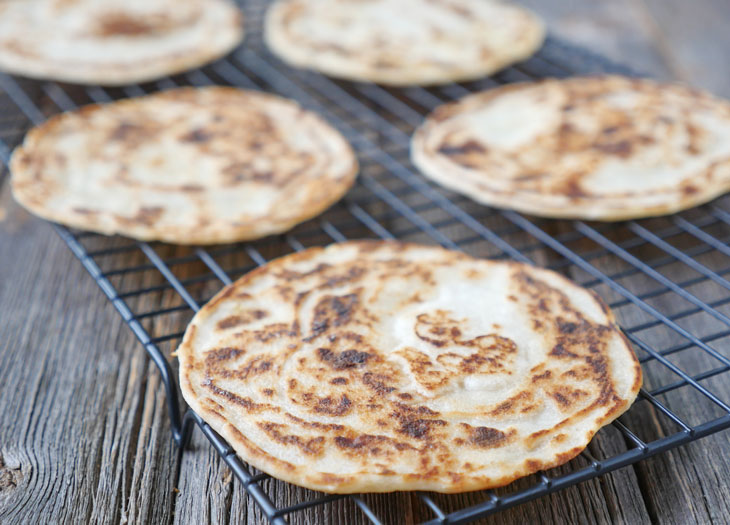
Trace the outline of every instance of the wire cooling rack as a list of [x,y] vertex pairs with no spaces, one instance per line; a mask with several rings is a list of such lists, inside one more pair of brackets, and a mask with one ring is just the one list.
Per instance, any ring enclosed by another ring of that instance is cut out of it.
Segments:
[[[362,170],[356,186],[334,208],[287,233],[253,242],[203,248],[170,246],[54,227],[101,288],[158,366],[165,386],[174,441],[184,447],[194,424],[202,430],[267,518],[275,523],[285,523],[287,516],[343,498],[351,498],[371,523],[380,523],[368,496],[333,496],[307,491],[301,502],[278,508],[266,491],[268,476],[242,463],[227,443],[193,412],[181,412],[174,364],[169,358],[190,318],[221,286],[274,257],[313,246],[355,238],[392,238],[438,244],[478,256],[528,261],[558,271],[602,295],[613,308],[642,362],[646,384],[632,410],[601,431],[596,439],[612,441],[611,452],[595,458],[596,447],[590,447],[565,467],[536,475],[502,489],[477,493],[468,507],[455,509],[453,496],[418,494],[431,523],[465,523],[606,473],[655,454],[730,427],[730,406],[714,391],[718,381],[730,379],[730,247],[730,200],[726,198],[668,217],[610,224],[536,219],[513,212],[490,209],[434,185],[419,175],[408,160],[409,134],[435,106],[471,92],[514,81],[595,72],[625,72],[619,66],[550,38],[538,55],[491,78],[430,89],[415,88],[387,89],[374,85],[337,81],[318,74],[291,69],[267,52],[262,43],[260,29],[266,1],[244,2],[248,32],[246,42],[228,57],[204,68],[151,83],[110,89],[25,80],[0,74],[0,159],[5,163],[29,126],[42,123],[49,115],[93,102],[104,102],[182,85],[223,84],[268,91],[297,99],[304,107],[320,112],[347,137],[357,151]],[[650,416],[662,430],[652,433],[638,422]],[[671,396],[683,391],[680,404]]]

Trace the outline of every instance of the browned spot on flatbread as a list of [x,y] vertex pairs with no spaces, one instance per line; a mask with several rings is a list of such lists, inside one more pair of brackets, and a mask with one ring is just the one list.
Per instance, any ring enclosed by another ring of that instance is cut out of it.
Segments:
[[474,140],[469,140],[459,145],[449,145],[445,144],[440,146],[437,150],[440,153],[446,155],[464,155],[472,153],[485,153],[487,149],[484,145]]
[[491,448],[500,447],[506,445],[517,432],[513,429],[506,433],[497,429],[483,426],[475,427],[465,423],[460,424],[467,434],[467,439],[468,443],[474,446],[482,448]]
[[366,352],[362,352],[352,349],[341,352],[334,352],[328,348],[317,348],[317,353],[320,359],[328,364],[336,370],[339,370],[356,367],[365,365],[368,359],[372,356]]
[[232,315],[220,320],[217,324],[218,329],[224,330],[252,323],[254,321],[260,320],[266,317],[268,314],[265,310],[259,309],[251,309],[245,311],[240,314]]
[[181,136],[180,139],[181,142],[199,143],[203,143],[207,142],[214,136],[211,132],[201,128],[193,130],[186,134]]
[[312,338],[331,328],[339,327],[346,324],[351,320],[354,310],[358,304],[358,296],[355,292],[341,296],[326,296],[320,300],[314,310],[314,317],[311,324],[311,328]]

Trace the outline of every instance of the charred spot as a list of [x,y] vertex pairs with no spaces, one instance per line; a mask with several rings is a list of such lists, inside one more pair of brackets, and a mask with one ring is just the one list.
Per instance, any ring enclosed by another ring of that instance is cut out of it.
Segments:
[[411,394],[405,393],[401,393],[397,395],[400,399],[407,400],[411,400],[413,396]]
[[255,375],[260,374],[266,372],[271,369],[272,363],[270,360],[264,360],[260,357],[256,357],[246,364],[242,369],[238,370],[236,375],[241,379],[245,379],[251,375]]
[[339,337],[346,340],[351,341],[358,344],[363,342],[364,339],[363,336],[354,332],[345,332],[339,334]]
[[287,427],[284,425],[268,422],[264,423],[258,423],[258,425],[270,438],[279,443],[286,445],[293,445],[297,447],[304,453],[310,455],[318,455],[322,453],[324,449],[325,438],[321,436],[309,439],[296,435],[287,435],[281,431]]
[[240,315],[232,315],[223,319],[217,323],[217,328],[222,330],[231,328],[250,323],[255,320],[259,320],[267,316],[267,312],[263,310],[249,310]]
[[291,325],[283,323],[276,323],[264,326],[261,330],[257,330],[253,332],[254,337],[259,341],[265,343],[273,339],[276,339],[282,337],[294,337],[298,335],[298,326],[296,322]]
[[324,430],[337,432],[341,432],[346,428],[342,425],[331,423],[322,423],[315,421],[307,421],[297,417],[289,413],[285,413],[287,417],[299,425],[306,428],[313,428],[319,430]]
[[265,388],[267,389],[263,389],[262,392],[265,396],[271,396],[274,394],[274,390],[269,388]]
[[432,416],[436,416],[440,415],[440,412],[430,409],[426,406],[421,406],[413,407],[405,404],[399,403],[395,403],[396,408],[403,413],[423,415]]
[[210,363],[221,362],[231,360],[245,354],[245,350],[243,349],[232,347],[221,347],[223,348],[214,349],[207,352],[205,359],[206,363]]
[[348,379],[347,379],[343,377],[336,377],[331,380],[330,383],[334,385],[344,385],[348,384]]
[[608,126],[603,128],[602,131],[603,134],[609,135],[614,133],[620,129],[620,128],[621,127],[613,125],[615,126]]
[[399,442],[395,442],[394,446],[398,451],[411,450],[415,450],[415,448],[407,443]]
[[289,389],[292,390],[296,389],[298,382],[294,379],[290,379],[289,382]]
[[578,198],[587,196],[587,195],[581,186],[577,178],[573,178],[565,182],[564,186],[563,191],[568,197]]
[[557,325],[560,332],[564,334],[570,334],[576,331],[578,327],[577,323],[571,322],[566,322],[558,319]]
[[353,313],[359,301],[357,294],[353,293],[341,296],[328,296],[324,297],[319,301],[314,310],[314,317],[311,324],[312,337],[316,337],[323,332],[333,327],[341,326],[348,323],[351,319]]
[[150,34],[158,30],[157,24],[151,24],[141,17],[134,17],[121,12],[115,13],[110,13],[100,18],[96,30],[96,34],[100,36],[137,36]]
[[528,459],[525,463],[529,471],[532,473],[539,471],[542,467],[542,462],[530,459]]
[[141,207],[136,214],[136,215],[130,218],[129,221],[136,223],[142,224],[146,226],[152,226],[160,217],[164,211],[164,208],[160,207]]
[[[420,339],[440,348],[449,343],[453,343],[461,334],[461,330],[455,325],[459,322],[448,317],[448,312],[441,310],[437,310],[432,313],[423,313],[418,315],[415,327],[416,336]],[[463,341],[458,342],[463,343]]]
[[590,357],[586,357],[586,361],[596,375],[601,376],[606,376],[608,373],[608,366],[605,359],[602,357]]
[[366,273],[366,269],[358,266],[352,266],[345,274],[339,275],[335,275],[328,277],[321,287],[326,288],[331,288],[339,286],[343,284],[352,282],[357,280]]
[[569,407],[571,403],[569,399],[559,392],[553,392],[551,395],[563,409]]
[[686,195],[692,195],[697,193],[701,190],[695,186],[691,185],[686,185],[681,188],[681,191]]
[[385,384],[385,381],[390,380],[391,378],[382,374],[375,374],[367,371],[362,378],[362,382],[373,390],[379,395],[385,395],[391,393],[396,389]]
[[687,122],[686,129],[688,136],[689,141],[686,147],[687,152],[693,155],[697,155],[701,152],[700,143],[703,133],[701,129],[690,122]]
[[438,153],[449,156],[454,155],[461,155],[473,153],[485,153],[487,150],[485,146],[472,139],[458,146],[444,144],[439,147]]
[[400,433],[416,439],[422,439],[427,438],[433,426],[444,426],[448,424],[445,421],[432,419],[417,419],[403,416],[397,413],[392,414],[400,421],[400,427],[395,430]]
[[143,127],[127,122],[122,122],[115,128],[109,136],[109,139],[113,141],[124,141],[129,139],[131,135],[142,131]]
[[223,397],[229,401],[238,405],[250,412],[260,410],[266,406],[264,405],[253,402],[250,398],[245,398],[215,385],[210,377],[207,377],[200,385],[209,390],[214,394]]
[[558,357],[573,358],[578,357],[578,355],[568,350],[564,347],[563,343],[557,343],[549,353],[550,356]]
[[97,211],[86,208],[80,207],[75,207],[71,210],[76,213],[84,215],[89,215],[93,214],[98,213]]
[[552,375],[552,373],[549,369],[541,374],[536,375],[532,377],[531,381],[534,383],[542,380],[549,379]]
[[299,272],[291,270],[284,269],[275,274],[277,278],[288,282],[295,281],[304,278],[323,273],[327,269],[331,267],[331,265],[326,263],[319,263],[316,267],[309,271],[305,272]]
[[181,136],[179,139],[181,142],[198,143],[203,143],[209,141],[213,137],[212,133],[201,128],[199,128],[192,131]]
[[372,355],[366,352],[362,352],[352,349],[341,352],[334,352],[327,348],[318,348],[317,352],[320,359],[330,365],[336,370],[358,367],[363,366]]
[[187,193],[196,193],[203,192],[205,188],[203,186],[195,184],[186,184],[181,186],[180,185],[180,190]]
[[385,436],[380,436],[367,434],[363,434],[355,438],[349,438],[340,436],[336,436],[334,439],[335,444],[339,447],[345,449],[361,449],[364,447],[370,447],[373,445],[387,442],[390,440]]
[[259,182],[268,183],[274,181],[274,175],[272,171],[266,171],[262,172],[255,172],[251,175],[250,179],[254,181]]
[[510,411],[515,403],[511,400],[509,400],[499,404],[493,411],[492,409],[491,415],[496,415],[505,413]]
[[608,143],[604,144],[602,143],[596,144],[592,147],[604,153],[616,155],[623,158],[630,156],[633,150],[633,144],[628,140],[623,140],[618,142],[612,143]]
[[473,445],[483,448],[493,448],[503,445],[508,440],[509,435],[497,429],[483,426],[477,427],[471,427],[470,425],[462,424],[466,426],[469,434],[468,441]]
[[337,402],[330,397],[320,398],[314,407],[314,411],[318,413],[323,413],[332,416],[342,416],[351,410],[352,403],[348,397],[343,394]]
[[235,163],[223,169],[222,172],[225,178],[225,185],[230,186],[234,186],[246,181],[250,181],[266,183],[271,183],[274,179],[274,174],[270,171],[256,171],[250,164],[242,163]]
[[353,479],[340,476],[335,475],[330,473],[323,473],[319,475],[319,481],[324,484],[342,484],[349,480]]
[[572,124],[567,122],[562,122],[557,131],[561,134],[567,134],[572,133],[576,131],[576,129]]

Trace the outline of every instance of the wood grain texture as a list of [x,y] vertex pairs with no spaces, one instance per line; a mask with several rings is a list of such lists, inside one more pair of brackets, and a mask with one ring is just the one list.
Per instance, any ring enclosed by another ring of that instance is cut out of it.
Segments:
[[131,332],[52,229],[42,221],[32,218],[11,201],[7,185],[1,193],[0,207],[7,213],[0,225],[0,306],[3,321],[0,342],[0,410],[4,423],[0,429],[0,455],[3,463],[0,487],[0,523],[70,523],[169,522],[172,510],[172,487],[177,464],[159,381]]
[[[31,217],[13,204],[6,184],[0,191],[0,409],[4,424],[0,429],[0,524],[63,523],[243,524],[264,523],[263,516],[200,432],[195,431],[190,449],[180,458],[172,442],[163,391],[156,371],[140,345],[89,276],[47,224]],[[522,0],[546,18],[552,33],[607,55],[658,78],[678,78],[728,97],[730,82],[725,63],[730,47],[730,4],[722,0],[618,0],[611,2],[568,0]],[[730,523],[730,488],[726,474],[730,469],[730,432],[724,432],[524,505],[497,514],[483,522],[505,524],[540,523]],[[433,517],[414,493],[367,496],[363,498],[386,523],[412,523]],[[292,524],[337,524],[366,523],[363,515],[350,499],[345,499],[289,516]],[[621,419],[645,441],[678,431],[676,426],[643,401]],[[690,424],[718,415],[717,409],[686,387],[659,397],[662,402],[688,419]],[[312,496],[312,492],[270,479],[262,484],[277,505],[289,505]],[[615,428],[602,429],[588,449],[598,459],[615,455],[626,447]],[[717,361],[695,347],[670,355],[673,362],[697,373],[717,366]],[[173,292],[165,291],[129,299],[137,312],[181,304]],[[723,324],[699,315],[688,315],[680,323],[694,334],[703,335],[721,330]],[[165,334],[183,326],[189,314],[181,313],[143,322],[149,329]],[[114,286],[130,288],[161,283],[154,270],[115,278]],[[665,366],[649,362],[644,368],[649,389],[677,380]],[[648,328],[637,334],[653,344],[671,346],[681,338],[661,326]],[[482,501],[483,493],[433,497],[447,511]],[[725,299],[728,290],[707,281],[690,289],[704,301]],[[689,306],[671,293],[651,299],[650,303],[668,314]],[[653,319],[632,306],[617,308],[626,326]],[[634,291],[649,290],[658,285],[639,273],[621,282]],[[727,375],[702,382],[727,401],[730,397]],[[729,263],[726,256],[710,252],[695,259],[718,271]],[[629,267],[612,256],[591,261],[605,273]],[[684,264],[661,267],[663,273],[673,279],[697,276]],[[121,254],[107,261],[109,268],[142,263],[140,256]],[[644,261],[661,256],[661,250],[646,246],[632,253]],[[556,260],[552,251],[530,252],[541,265]],[[202,298],[221,286],[213,280],[195,289]],[[730,339],[720,337],[712,345],[729,356]],[[466,250],[480,256],[494,255],[483,243]],[[698,243],[686,237],[671,241],[683,250]],[[201,272],[198,265],[174,270],[183,276]],[[498,493],[528,486],[533,480],[527,478]],[[616,295],[600,285],[597,290],[608,299],[617,300]],[[444,232],[457,239],[465,234],[454,227]],[[586,274],[573,270],[567,273],[579,280],[587,280]],[[384,227],[401,228],[402,219],[395,219]],[[730,235],[730,229],[716,228],[712,235]],[[332,241],[325,237],[309,239],[312,244]],[[498,229],[506,224],[501,219],[488,225]],[[163,248],[166,256],[178,253],[175,248]],[[586,458],[578,457],[574,465],[585,466]],[[243,260],[230,260],[232,266],[248,264]],[[477,206],[466,202],[463,207],[472,212]],[[424,234],[409,240],[428,240]],[[590,242],[574,249],[590,249]],[[730,307],[719,307],[730,316]]]

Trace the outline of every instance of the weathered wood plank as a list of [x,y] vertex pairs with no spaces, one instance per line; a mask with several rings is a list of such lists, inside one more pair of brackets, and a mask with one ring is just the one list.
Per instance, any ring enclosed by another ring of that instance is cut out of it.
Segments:
[[730,16],[730,3],[724,0],[697,0],[690,2],[678,0],[635,0],[639,8],[644,10],[658,47],[673,76],[711,91],[721,96],[730,97],[730,74],[727,67],[728,52],[730,51],[730,32],[727,27]]
[[550,32],[560,38],[584,47],[621,63],[631,64],[637,70],[661,79],[668,79],[672,77],[672,72],[655,41],[645,14],[635,0],[616,0],[609,2],[574,0],[520,0],[519,3],[531,8],[544,19]]
[[3,321],[0,327],[0,412],[4,419],[0,432],[0,521],[4,523],[117,523],[121,521],[169,523],[172,510],[172,487],[177,469],[164,402],[164,395],[141,347],[86,273],[47,224],[31,217],[12,202],[6,185],[0,199],[4,219],[0,224],[0,307]]

